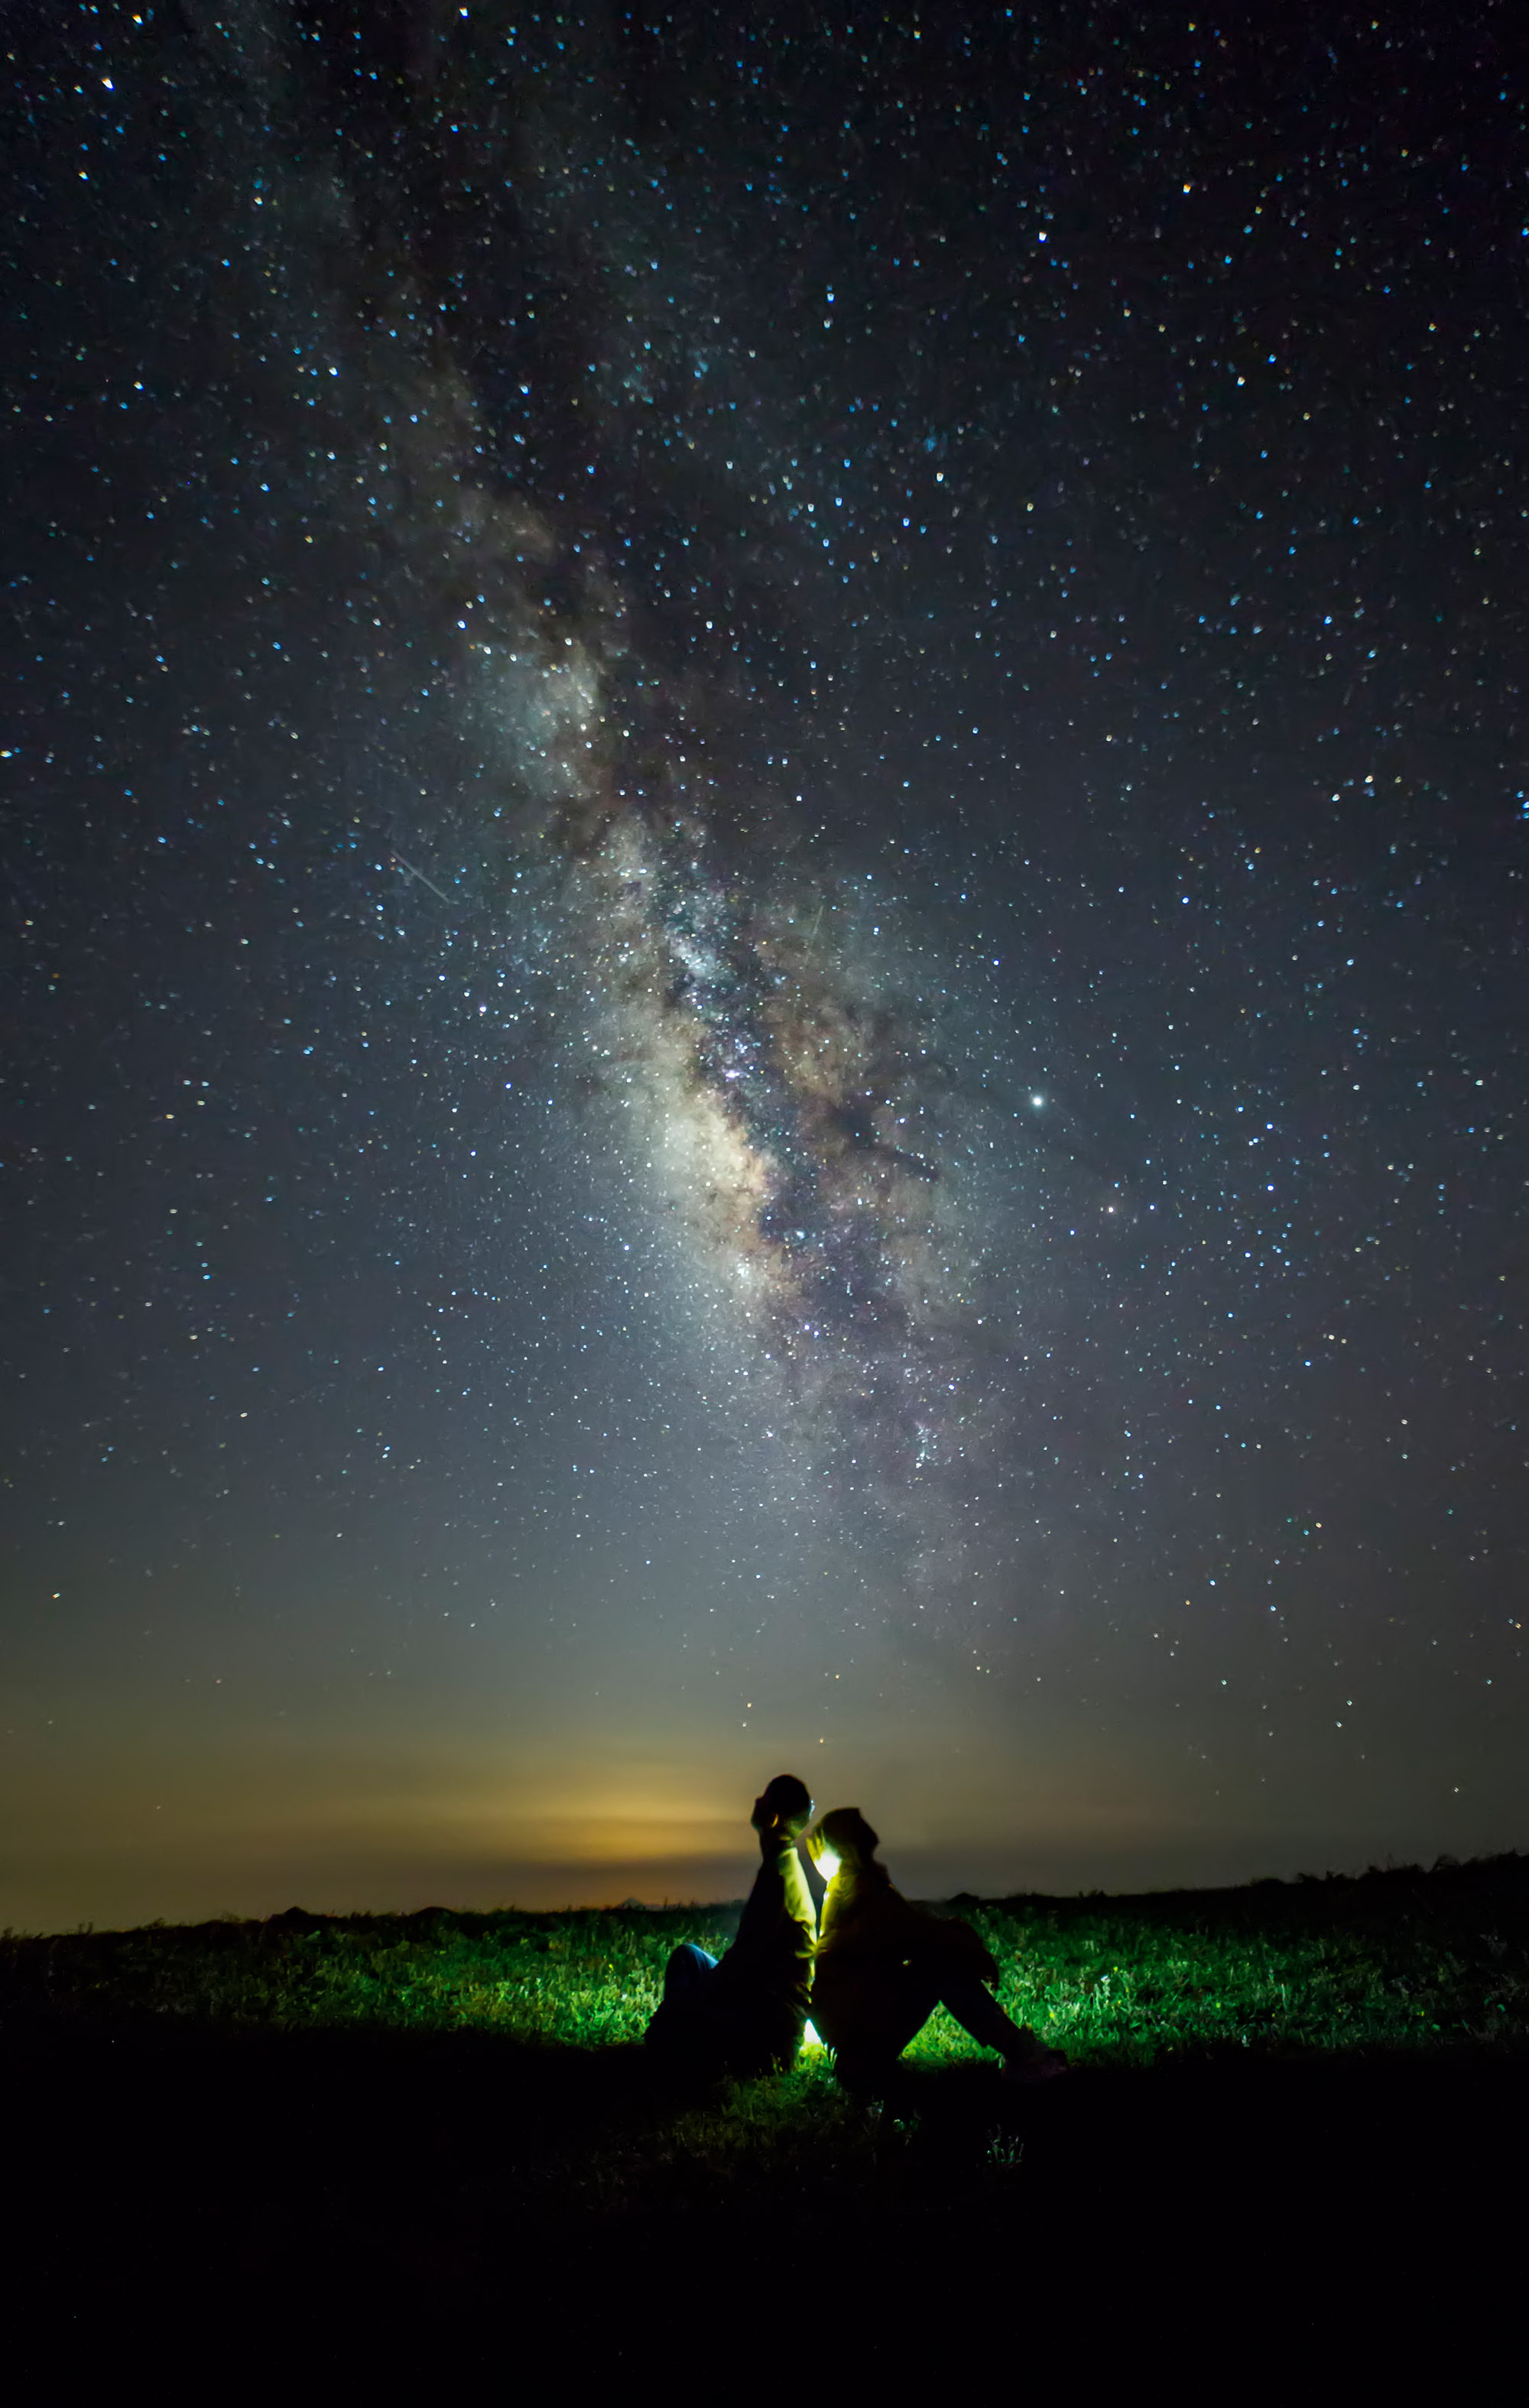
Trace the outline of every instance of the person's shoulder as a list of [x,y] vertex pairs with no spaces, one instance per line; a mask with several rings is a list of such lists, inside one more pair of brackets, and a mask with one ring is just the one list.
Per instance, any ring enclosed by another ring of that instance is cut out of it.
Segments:
[[883,1928],[889,1924],[899,1924],[918,1913],[889,1880],[883,1869],[878,1866],[857,1882],[852,1899],[853,1911],[868,1922]]
[[870,1869],[873,1876],[873,1894],[897,1912],[915,1914],[922,1912],[898,1889],[884,1868],[878,1864]]

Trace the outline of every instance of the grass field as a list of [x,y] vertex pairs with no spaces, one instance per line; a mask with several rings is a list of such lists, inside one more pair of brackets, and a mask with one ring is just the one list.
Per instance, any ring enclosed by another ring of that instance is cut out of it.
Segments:
[[[1361,1878],[1118,1899],[1031,1898],[951,1903],[979,1928],[1003,1969],[1001,2001],[1083,2067],[1138,2066],[1234,2046],[1266,2051],[1515,2049],[1529,2040],[1529,1859],[1510,1856],[1465,1867],[1381,1870]],[[667,1955],[683,1939],[721,1952],[736,1924],[737,1905],[542,1914],[426,1912],[407,1916],[319,1917],[296,1911],[269,1920],[0,1940],[0,1997],[11,2009],[74,2022],[169,2020],[227,2029],[494,2033],[585,2050],[638,2041],[658,2000]],[[982,2054],[940,2011],[907,2053],[913,2064],[975,2059]],[[822,2068],[809,2047],[794,2078],[814,2084]]]
[[1529,2084],[1529,1858],[1209,1893],[951,1902],[982,1929],[1002,1966],[1004,2003],[1071,2056],[1070,2078],[1017,2095],[941,2013],[908,2052],[897,2088],[878,2105],[846,2098],[821,2050],[780,2077],[677,2087],[652,2069],[639,2040],[677,1940],[724,1945],[736,1908],[322,1917],[318,1915],[0,1941],[0,2036],[8,2062],[7,2193],[28,2204],[15,2292],[119,2326],[168,2286],[182,2313],[311,2318],[343,2300],[351,2350],[408,2314],[483,2325],[580,2272],[592,2333],[644,2319],[679,2284],[694,2340],[701,2297],[725,2303],[741,2265],[803,2252],[926,2301],[1006,2288],[1017,2262],[1053,2292],[1176,2299],[1191,2264],[1198,2297],[1279,2282],[1301,2318],[1324,2314],[1336,2265],[1355,2298],[1422,2251],[1433,2298],[1454,2254],[1481,2300],[1511,2230],[1499,2203],[1516,2186]]

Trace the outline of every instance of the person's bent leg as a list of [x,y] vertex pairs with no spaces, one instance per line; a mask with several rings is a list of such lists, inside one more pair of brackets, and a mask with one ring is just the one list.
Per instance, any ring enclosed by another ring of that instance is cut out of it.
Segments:
[[644,2039],[658,2055],[671,2058],[693,2057],[704,2046],[715,2019],[713,2009],[717,1960],[694,1943],[682,1943],[673,1951],[665,1969],[663,1999],[648,2027]]
[[664,2000],[664,2005],[695,1999],[707,1985],[718,1963],[718,1959],[695,1943],[681,1943],[673,1951],[665,1968]]
[[959,2025],[981,2046],[997,2050],[1009,2068],[1061,2064],[1060,2053],[1049,2049],[1033,2029],[1015,2024],[979,1978],[973,1974],[951,1973],[940,1984],[939,1999]]

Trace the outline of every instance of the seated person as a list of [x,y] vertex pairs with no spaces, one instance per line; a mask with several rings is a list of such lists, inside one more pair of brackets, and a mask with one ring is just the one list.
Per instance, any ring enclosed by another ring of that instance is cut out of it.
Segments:
[[817,1921],[796,1842],[812,1816],[813,1803],[806,1785],[793,1775],[774,1778],[754,1805],[751,1820],[761,1842],[762,1865],[742,1914],[737,1935],[720,1961],[693,1943],[681,1943],[667,1961],[664,1998],[645,2034],[648,2044],[666,2057],[707,2071],[753,2073],[789,2066],[798,2050],[807,2012]]
[[814,1967],[812,2014],[817,2032],[835,2052],[837,2078],[849,2087],[874,2088],[940,2002],[973,2039],[1003,2055],[1005,2078],[1021,2083],[1043,2080],[1065,2070],[1065,2057],[1006,2014],[987,1985],[997,1980],[1000,1969],[978,1933],[965,1922],[937,1918],[905,1900],[875,1856],[879,1837],[855,1807],[831,1811],[807,1837],[807,1849],[828,1882]]

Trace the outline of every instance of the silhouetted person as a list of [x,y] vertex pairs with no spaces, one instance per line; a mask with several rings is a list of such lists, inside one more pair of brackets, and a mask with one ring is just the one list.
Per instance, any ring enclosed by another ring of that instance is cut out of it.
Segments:
[[850,2088],[875,2087],[939,2003],[976,2042],[1003,2055],[1005,2077],[1021,2083],[1042,2080],[1065,2069],[1065,2058],[1007,2015],[988,1987],[1001,1971],[979,1934],[966,1923],[936,1917],[904,1899],[875,1856],[879,1838],[856,1807],[828,1813],[807,1838],[807,1850],[828,1880],[814,1968],[811,2011],[816,2030],[836,2054],[837,2078]]
[[817,1921],[796,1843],[810,1819],[814,1804],[804,1784],[793,1775],[774,1778],[754,1805],[751,1821],[760,1840],[762,1862],[733,1943],[719,1961],[693,1942],[676,1948],[666,1966],[664,1998],[645,2034],[649,2044],[664,2055],[705,2070],[749,2073],[786,2067],[797,2054],[807,2012]]

